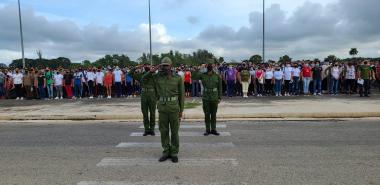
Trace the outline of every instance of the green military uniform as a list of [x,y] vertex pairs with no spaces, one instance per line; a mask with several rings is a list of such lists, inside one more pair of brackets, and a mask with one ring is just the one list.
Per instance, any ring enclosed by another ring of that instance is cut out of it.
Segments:
[[[169,75],[165,75],[160,72],[155,77],[155,87],[158,99],[159,124],[159,128],[161,135],[161,142],[163,149],[163,155],[174,157],[178,156],[179,148],[179,130],[180,122],[179,113],[182,113],[184,109],[184,104],[185,94],[184,85],[183,81],[181,77],[175,74]],[[167,58],[163,58],[162,65],[171,65],[171,60]],[[170,138],[169,130],[172,133]]]
[[204,88],[202,102],[203,100],[203,109],[205,116],[206,133],[210,133],[212,131],[216,131],[216,115],[218,107],[219,101],[221,100],[222,92],[222,80],[220,76],[213,71],[212,74],[205,73],[201,75],[201,78],[202,84]]
[[150,132],[150,133],[154,132],[155,126],[155,118],[156,108],[157,98],[155,90],[155,82],[153,74],[149,72],[147,72],[142,76],[141,81],[141,92],[142,90],[141,97],[141,108],[143,115],[143,117],[145,132]]

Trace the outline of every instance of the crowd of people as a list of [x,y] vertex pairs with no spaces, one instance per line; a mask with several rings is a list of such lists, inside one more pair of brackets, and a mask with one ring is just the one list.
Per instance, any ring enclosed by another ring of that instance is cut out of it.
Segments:
[[[214,64],[214,70],[223,80],[223,92],[226,97],[233,97],[238,96],[246,98],[250,96],[289,96],[310,95],[319,96],[324,94],[333,95],[345,94],[350,95],[357,94],[362,97],[369,97],[372,88],[380,88],[380,63],[367,60],[351,63],[302,61],[281,63],[266,63],[260,64],[244,63],[233,65],[228,63]],[[86,69],[80,67],[75,69],[52,69],[48,68],[40,69],[0,69],[0,99],[14,99],[19,100],[30,99],[57,100],[61,99],[104,98],[131,98],[139,96],[141,92],[140,82],[142,76],[151,65],[143,65],[132,68],[104,67],[95,68],[91,67]],[[203,90],[200,74],[207,72],[206,64],[196,66],[182,65],[173,69],[173,73],[180,75],[184,81],[186,97],[201,97]]]

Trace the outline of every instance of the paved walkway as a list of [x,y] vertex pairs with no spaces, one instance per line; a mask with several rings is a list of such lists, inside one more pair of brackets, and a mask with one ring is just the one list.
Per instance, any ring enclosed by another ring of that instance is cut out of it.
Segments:
[[[376,95],[370,98],[364,98],[343,96],[333,97],[329,96],[317,97],[274,97],[252,98],[246,99],[238,98],[226,99],[220,104],[218,112],[218,118],[226,120],[241,119],[283,119],[306,118],[351,118],[380,117],[380,96]],[[59,101],[57,100],[43,101],[36,100],[26,101],[4,100],[0,101],[0,120],[139,120],[143,118],[140,109],[140,99],[134,99],[91,100],[84,99],[82,100],[67,100]],[[184,110],[184,120],[195,119],[203,119],[202,105],[198,107]],[[187,99],[186,102],[196,102],[201,103],[201,99]]]

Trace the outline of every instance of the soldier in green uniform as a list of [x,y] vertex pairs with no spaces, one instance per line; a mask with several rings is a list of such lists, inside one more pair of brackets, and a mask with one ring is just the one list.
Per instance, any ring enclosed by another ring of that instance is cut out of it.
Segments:
[[155,131],[155,118],[156,108],[157,98],[155,89],[155,85],[154,74],[150,72],[151,68],[147,63],[144,68],[145,71],[140,81],[141,83],[141,108],[143,116],[143,119],[145,131],[143,135],[146,136],[150,135],[154,136],[155,134],[154,129]]
[[216,115],[218,107],[219,102],[220,104],[222,93],[222,81],[221,77],[217,74],[215,72],[213,69],[214,68],[212,62],[210,61],[207,66],[207,72],[201,75],[201,80],[204,87],[202,102],[203,100],[203,110],[205,115],[205,119],[206,131],[203,135],[207,136],[211,134],[218,136],[221,135],[217,132],[216,127]]
[[158,160],[161,162],[165,161],[170,158],[174,164],[178,162],[179,142],[179,136],[178,132],[184,108],[184,102],[185,96],[184,89],[184,85],[183,81],[181,77],[173,73],[172,69],[171,71],[172,63],[171,58],[165,57],[161,62],[160,71],[155,77],[155,87],[158,99],[159,124],[159,128],[161,135],[161,143],[164,151],[162,157]]

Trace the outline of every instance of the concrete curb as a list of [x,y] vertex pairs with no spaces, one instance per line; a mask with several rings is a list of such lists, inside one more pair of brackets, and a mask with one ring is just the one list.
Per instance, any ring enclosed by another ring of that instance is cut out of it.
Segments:
[[[218,120],[230,120],[263,119],[326,119],[334,119],[365,118],[380,118],[380,112],[336,112],[334,113],[269,113],[235,114],[218,114]],[[127,121],[134,120],[142,120],[142,115],[138,114],[134,115],[94,115],[31,115],[0,115],[0,120],[5,121],[16,121],[39,120],[71,120],[78,121],[101,120],[123,120]],[[202,114],[185,114],[183,120],[201,120],[204,118]]]

